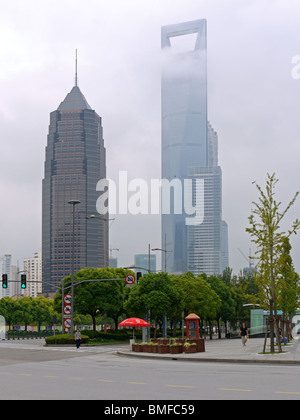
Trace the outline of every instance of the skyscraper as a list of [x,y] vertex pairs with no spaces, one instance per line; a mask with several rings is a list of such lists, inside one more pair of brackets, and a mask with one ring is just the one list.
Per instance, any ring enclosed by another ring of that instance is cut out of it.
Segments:
[[[197,179],[203,180],[202,196],[204,216],[202,222],[187,225],[186,214],[174,211],[175,201],[172,208],[172,197],[170,193],[170,214],[162,214],[162,245],[168,252],[167,271],[175,273],[189,270],[197,274],[204,272],[208,274],[219,274],[222,270],[222,192],[221,169],[218,165],[218,141],[217,134],[208,122],[207,115],[207,58],[206,35],[206,20],[196,20],[162,27],[162,47],[164,58],[164,63],[162,75],[162,178],[170,181],[179,179],[183,188],[185,180],[192,180],[192,202],[195,206]],[[174,52],[172,46],[172,42],[179,37],[191,36],[195,34],[194,45],[186,51]],[[184,208],[184,200],[182,196],[182,208]]]
[[74,260],[74,271],[87,267],[103,267],[108,265],[108,218],[86,219],[91,215],[96,213],[96,202],[99,195],[96,191],[96,185],[99,180],[106,177],[106,161],[101,118],[89,105],[77,84],[77,70],[76,72],[75,85],[57,109],[50,114],[50,123],[47,143],[44,176],[42,187],[43,196],[42,211],[42,250],[43,292],[54,292],[56,287],[64,277],[71,273],[73,227],[72,216],[72,206],[67,202],[74,199],[81,202],[75,206],[74,241],[75,245]]

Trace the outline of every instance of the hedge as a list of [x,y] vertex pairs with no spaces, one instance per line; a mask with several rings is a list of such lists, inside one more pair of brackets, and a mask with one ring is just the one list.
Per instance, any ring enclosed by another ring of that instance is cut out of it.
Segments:
[[[68,334],[65,334],[61,335],[57,335],[45,338],[46,345],[55,344],[71,344],[75,345],[75,337],[72,337]],[[81,337],[81,343],[84,344],[88,342],[89,338],[88,336],[82,334]]]
[[125,341],[129,340],[129,339],[132,334],[132,332],[124,330],[122,331],[107,330],[107,332],[102,331],[84,330],[80,332],[87,336],[92,340],[104,339],[105,340],[112,340]]
[[53,335],[55,333],[51,330],[35,331],[15,330],[9,330],[6,332],[6,336],[9,338],[25,338],[29,337],[30,338],[35,337],[33,338],[41,337],[39,338]]

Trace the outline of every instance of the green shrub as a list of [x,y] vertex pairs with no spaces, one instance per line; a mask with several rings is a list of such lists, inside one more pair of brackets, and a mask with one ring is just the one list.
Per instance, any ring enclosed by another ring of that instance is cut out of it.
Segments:
[[81,333],[88,336],[90,340],[101,340],[99,339],[106,340],[110,340],[125,341],[129,340],[130,336],[132,335],[132,331],[123,330],[119,331],[111,330],[107,330],[107,332],[103,331],[82,330]]
[[[46,345],[51,344],[59,344],[57,345],[64,344],[74,344],[75,346],[75,337],[72,337],[68,334],[64,334],[62,335],[58,335],[47,337],[45,339]],[[88,342],[89,338],[89,337],[85,335],[81,335],[81,343],[84,344]]]

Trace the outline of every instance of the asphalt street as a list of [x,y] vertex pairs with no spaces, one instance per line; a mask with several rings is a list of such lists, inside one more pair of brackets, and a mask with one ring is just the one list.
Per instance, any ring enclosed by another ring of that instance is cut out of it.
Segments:
[[[105,401],[132,400],[181,401],[204,400],[300,400],[300,364],[290,365],[274,363],[263,364],[233,363],[204,362],[153,358],[149,359],[121,356],[116,353],[126,353],[128,346],[106,346],[76,349],[75,347],[55,348],[42,347],[42,343],[10,342],[0,342],[0,372],[1,400],[101,400]],[[233,345],[240,345],[237,341]]]

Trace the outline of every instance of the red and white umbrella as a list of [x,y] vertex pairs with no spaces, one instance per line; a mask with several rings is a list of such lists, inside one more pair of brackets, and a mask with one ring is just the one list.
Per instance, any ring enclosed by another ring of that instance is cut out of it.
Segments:
[[144,320],[139,318],[133,317],[134,318],[129,318],[124,320],[118,324],[119,326],[128,327],[133,327],[133,339],[134,337],[134,331],[135,327],[150,327],[150,324],[148,323]]

